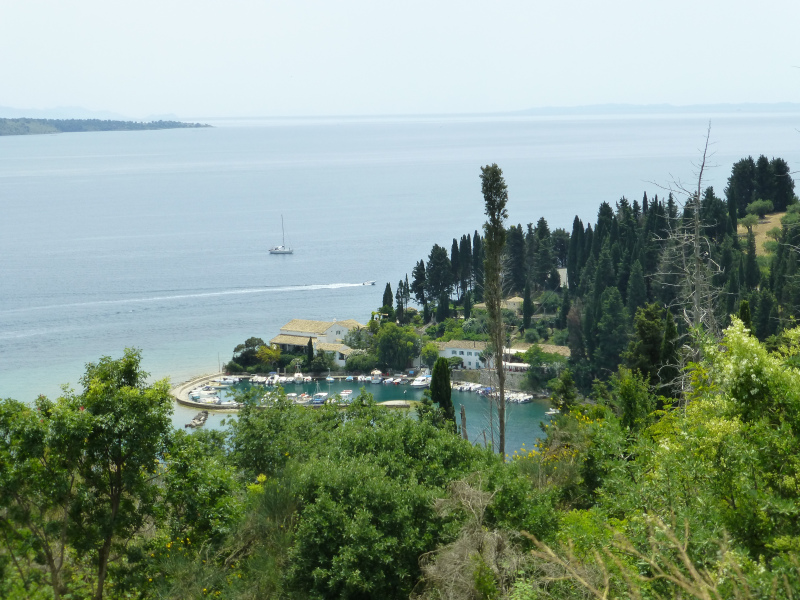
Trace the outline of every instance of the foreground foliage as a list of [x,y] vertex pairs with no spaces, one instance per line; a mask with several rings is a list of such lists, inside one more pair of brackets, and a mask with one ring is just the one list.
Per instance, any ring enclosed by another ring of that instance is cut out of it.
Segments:
[[800,382],[800,328],[785,332],[777,349],[769,351],[735,317],[720,342],[699,338],[699,360],[688,367],[689,386],[683,401],[655,395],[648,376],[622,367],[583,404],[575,395],[569,369],[563,372],[555,386],[562,413],[544,426],[545,435],[533,448],[517,450],[509,462],[460,438],[440,408],[428,403],[416,418],[381,408],[364,392],[349,406],[308,410],[282,398],[267,409],[249,401],[226,431],[175,432],[169,427],[166,383],[144,384],[137,351],[88,366],[81,394],[69,392],[54,402],[41,398],[33,408],[8,399],[0,403],[0,501],[2,597],[13,598],[426,598],[796,598],[800,593]]

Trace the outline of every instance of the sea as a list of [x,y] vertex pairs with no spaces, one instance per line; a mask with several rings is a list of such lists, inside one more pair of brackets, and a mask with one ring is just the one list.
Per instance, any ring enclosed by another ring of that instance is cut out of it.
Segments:
[[[544,217],[552,228],[570,229],[574,216],[594,223],[599,203],[666,195],[669,189],[696,188],[698,164],[708,135],[709,155],[703,181],[722,195],[733,162],[747,156],[783,157],[794,170],[800,165],[800,112],[702,112],[656,114],[503,115],[337,118],[213,119],[204,129],[85,133],[0,137],[0,396],[30,402],[41,394],[53,397],[75,388],[86,364],[103,356],[120,357],[126,347],[141,348],[145,371],[176,383],[217,370],[230,359],[235,346],[253,336],[269,341],[289,319],[355,319],[363,323],[380,304],[387,281],[393,289],[437,243],[449,249],[453,239],[480,229],[485,218],[479,180],[481,166],[496,163],[502,168],[509,190],[508,223],[525,225]],[[515,406],[513,448],[532,443],[539,435],[546,404]],[[267,248],[282,243],[281,218],[292,255],[270,255]]]

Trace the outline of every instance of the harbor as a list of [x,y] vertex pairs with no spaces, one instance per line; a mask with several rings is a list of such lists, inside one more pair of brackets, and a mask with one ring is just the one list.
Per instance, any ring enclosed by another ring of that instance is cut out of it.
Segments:
[[[348,381],[348,376],[332,375],[329,382],[325,376],[296,384],[292,375],[281,386],[288,397],[292,393],[298,398],[303,394],[326,393],[328,399],[336,399],[337,395],[349,389],[353,392],[351,398],[357,397],[362,391],[371,395],[378,404],[391,408],[411,408],[422,399],[425,388],[411,386],[415,378],[406,376],[407,383],[373,383],[358,380],[357,375]],[[189,399],[190,390],[213,384],[215,380],[219,382],[226,373],[216,372],[195,377],[173,387],[171,392],[176,401],[173,422],[175,427],[182,429],[196,417],[199,411],[208,410],[208,416],[202,427],[213,429],[225,429],[228,421],[235,418],[239,408],[218,406]],[[507,423],[506,432],[508,448],[514,451],[526,446],[530,447],[543,436],[540,424],[549,422],[551,416],[546,413],[550,409],[549,400],[535,396],[523,403],[514,402],[515,391],[507,389]],[[453,384],[452,399],[457,415],[465,407],[469,439],[474,443],[483,443],[484,431],[489,439],[490,399],[479,391],[488,388],[456,380]],[[245,390],[252,385],[259,385],[260,380],[253,381],[254,376],[243,376],[238,383],[219,387],[220,399],[231,399],[236,390]]]

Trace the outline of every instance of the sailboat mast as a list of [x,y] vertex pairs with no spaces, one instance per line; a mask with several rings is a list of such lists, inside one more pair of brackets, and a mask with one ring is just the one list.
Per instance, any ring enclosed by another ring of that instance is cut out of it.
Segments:
[[285,249],[285,235],[283,219],[283,215],[281,215],[282,225],[282,244]]

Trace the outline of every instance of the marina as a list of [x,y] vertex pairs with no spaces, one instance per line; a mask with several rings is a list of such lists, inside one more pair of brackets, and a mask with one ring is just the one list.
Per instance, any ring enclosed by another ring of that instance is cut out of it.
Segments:
[[[288,377],[283,384],[268,386],[264,385],[269,376],[242,377],[238,383],[218,387],[221,400],[230,402],[235,393],[245,391],[253,385],[264,386],[264,393],[277,390],[279,385],[294,403],[310,407],[321,407],[327,402],[345,405],[364,393],[370,394],[377,403],[388,408],[410,409],[423,399],[425,375],[413,379],[406,377],[407,383],[371,385],[372,376],[333,376],[334,382],[326,382],[324,377],[317,381],[304,374],[302,383],[295,383],[293,377]],[[529,447],[544,435],[540,425],[549,421],[550,404],[547,399],[532,397],[523,403],[515,401],[514,396],[519,392],[507,391],[507,447],[512,450],[522,448],[523,444]],[[209,385],[223,377],[224,373],[214,373],[197,377],[174,387],[172,393],[176,400],[173,421],[176,427],[181,428],[196,415],[198,410],[207,410],[209,415],[204,427],[214,429],[224,429],[228,420],[235,417],[239,406],[229,405],[211,405],[191,400],[188,395],[191,390]],[[474,443],[483,443],[483,432],[491,439],[488,423],[491,404],[486,386],[455,381],[452,390],[452,399],[457,415],[463,405],[466,412],[469,439]],[[315,405],[314,394],[320,394]]]

